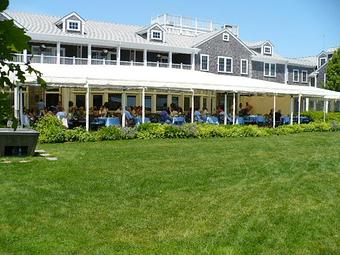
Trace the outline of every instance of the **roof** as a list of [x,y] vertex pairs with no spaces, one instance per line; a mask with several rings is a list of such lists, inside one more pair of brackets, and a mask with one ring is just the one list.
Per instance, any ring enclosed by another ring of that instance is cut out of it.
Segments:
[[[28,34],[42,34],[62,36],[81,38],[85,38],[102,40],[132,43],[161,45],[163,43],[148,41],[137,33],[141,31],[146,28],[142,26],[119,24],[89,20],[85,20],[84,35],[64,32],[55,25],[63,17],[45,15],[43,14],[33,14],[21,12],[5,11],[8,15],[23,26],[27,30]],[[166,33],[166,40],[165,45],[169,46],[185,48],[190,48],[198,42],[211,34],[209,33],[196,36],[177,35],[177,34]]]
[[256,48],[260,47],[267,42],[269,41],[266,40],[262,40],[264,41],[257,41],[253,42],[245,41],[244,42],[248,47],[252,48]]
[[[167,68],[160,68],[155,72],[151,71],[152,67],[108,66],[99,66],[77,65],[73,66],[59,65],[32,64],[32,66],[42,72],[44,80],[49,84],[53,84],[61,86],[73,86],[84,87],[84,84],[89,84],[90,87],[103,88],[107,87],[109,88],[120,87],[133,88],[140,87],[183,90],[204,90],[245,93],[262,93],[288,95],[301,95],[311,97],[320,97],[340,99],[340,93],[323,89],[306,86],[289,85],[281,83],[272,82],[238,76],[221,75],[217,74]],[[28,75],[27,82],[35,83],[36,77]]]

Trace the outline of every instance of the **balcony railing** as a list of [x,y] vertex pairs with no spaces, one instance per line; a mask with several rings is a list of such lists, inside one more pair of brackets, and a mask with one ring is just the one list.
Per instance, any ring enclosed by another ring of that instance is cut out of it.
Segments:
[[[117,60],[98,59],[91,59],[91,65],[118,65],[118,64],[126,66],[145,66],[152,67],[167,68],[171,67],[169,63],[155,62],[149,62],[143,63],[145,62],[127,61],[120,61],[119,64]],[[27,54],[26,61],[31,63],[54,64],[58,64],[58,57],[56,56],[45,55],[41,54],[42,55],[35,55]],[[88,58],[68,57],[64,57],[60,56],[59,60],[59,64],[66,65],[88,65]],[[172,63],[171,68],[187,70],[191,70],[192,66],[187,64],[182,64]],[[13,54],[13,58],[12,61],[16,63],[25,63],[25,58],[24,54]]]

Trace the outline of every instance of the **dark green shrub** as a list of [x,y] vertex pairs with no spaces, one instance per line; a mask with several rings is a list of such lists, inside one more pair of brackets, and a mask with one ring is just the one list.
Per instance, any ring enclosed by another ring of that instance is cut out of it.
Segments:
[[87,132],[84,128],[78,127],[77,128],[68,130],[65,131],[65,137],[66,141],[71,142],[93,142],[97,140],[97,136],[92,132]]
[[111,127],[104,127],[98,130],[97,133],[97,139],[102,141],[107,140],[116,140],[125,139],[125,135],[121,128],[113,126],[109,126]]
[[47,115],[43,117],[36,123],[35,128],[38,132],[40,132],[39,138],[39,142],[44,143],[61,143],[66,141],[65,132],[65,128],[62,123],[56,116],[52,115]]

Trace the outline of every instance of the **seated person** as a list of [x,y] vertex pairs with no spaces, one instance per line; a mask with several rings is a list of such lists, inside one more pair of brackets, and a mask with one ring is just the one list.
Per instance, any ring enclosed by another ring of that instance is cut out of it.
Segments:
[[198,122],[203,122],[200,111],[196,108],[194,112],[194,120]]
[[67,116],[66,112],[65,112],[63,107],[59,106],[61,107],[58,107],[58,111],[57,111],[56,115],[59,120],[61,120],[67,117]]
[[128,126],[134,125],[132,124],[134,123],[133,120],[132,108],[130,107],[128,107],[126,111],[125,109],[125,117],[127,125]]
[[248,102],[246,102],[245,113],[246,115],[250,115],[253,108]]
[[166,108],[163,108],[163,111],[161,113],[161,121],[166,123],[170,123],[171,121],[171,119]]

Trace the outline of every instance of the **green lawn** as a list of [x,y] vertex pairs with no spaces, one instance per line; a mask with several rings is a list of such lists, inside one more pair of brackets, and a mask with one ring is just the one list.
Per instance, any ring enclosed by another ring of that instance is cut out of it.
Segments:
[[241,254],[340,254],[340,132],[334,133],[308,133],[275,137],[216,139],[164,140],[142,140],[44,145],[38,147],[58,157],[58,161],[53,162],[41,157],[30,158],[31,163],[20,163],[18,158],[8,158],[13,162],[9,164],[0,163],[0,254]]

